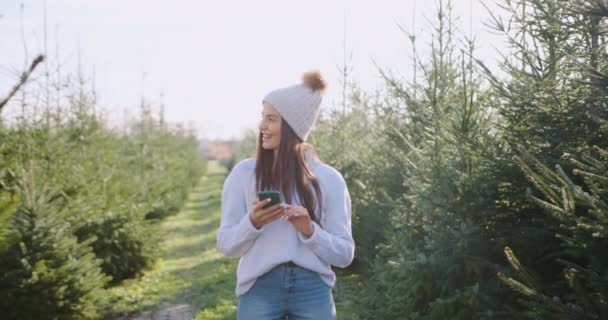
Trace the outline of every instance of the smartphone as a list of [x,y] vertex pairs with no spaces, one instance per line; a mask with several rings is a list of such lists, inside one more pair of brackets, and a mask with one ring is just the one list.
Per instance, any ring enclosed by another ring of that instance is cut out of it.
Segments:
[[273,191],[275,190],[271,191],[259,191],[258,193],[258,197],[260,201],[262,201],[268,198],[272,199],[271,200],[270,202],[263,206],[263,209],[265,209],[276,204],[282,203],[281,202],[281,196],[279,191]]

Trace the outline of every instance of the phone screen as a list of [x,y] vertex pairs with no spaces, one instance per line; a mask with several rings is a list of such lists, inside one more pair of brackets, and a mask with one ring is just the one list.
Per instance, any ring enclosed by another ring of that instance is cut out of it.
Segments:
[[258,197],[260,201],[262,201],[268,198],[272,199],[271,200],[271,201],[262,207],[265,209],[281,202],[280,198],[280,194],[279,191],[261,191],[259,192],[258,193]]

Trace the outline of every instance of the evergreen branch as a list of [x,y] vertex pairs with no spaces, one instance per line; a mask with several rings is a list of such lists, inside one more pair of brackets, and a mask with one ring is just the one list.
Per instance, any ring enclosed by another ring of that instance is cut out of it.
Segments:
[[585,171],[577,170],[577,174],[581,176],[585,177],[591,180],[591,181],[598,182],[608,183],[608,177]]
[[526,286],[529,289],[533,291],[538,295],[538,290],[539,286],[538,286],[533,278],[528,272],[522,265],[510,247],[506,246],[504,250],[505,255],[513,268],[518,271],[519,274],[527,285],[531,286],[531,288]]
[[562,188],[563,209],[565,213],[572,215],[576,214],[575,213],[575,207],[574,198],[570,189],[568,188]]
[[580,172],[582,170],[589,171],[593,171],[594,169],[595,168],[578,160],[573,158],[571,158],[567,161],[569,162],[573,165],[579,169],[574,169]]
[[553,214],[556,218],[561,219],[565,213],[567,213],[563,208],[540,199],[530,194],[529,193],[528,198],[541,207]]
[[578,0],[577,3],[573,4],[571,9],[572,13],[590,16],[601,17],[608,17],[608,3],[604,0]]
[[577,186],[573,183],[569,177],[563,170],[559,164],[557,164],[556,167],[556,171],[560,178],[560,180],[564,181],[569,189],[575,189],[579,186]]
[[601,158],[606,160],[607,158],[608,160],[608,150],[605,150],[597,146],[593,146],[593,150],[599,153],[600,157]]
[[535,291],[535,290],[512,278],[508,277],[504,274],[502,272],[498,272],[497,274],[500,279],[506,284],[514,290],[519,293],[525,296],[543,300],[539,294],[539,293]]
[[545,179],[549,180],[550,183],[559,183],[566,188],[567,184],[560,178],[560,176],[546,166],[535,157],[528,152],[524,150],[523,153],[526,158],[531,162],[540,174],[542,174]]
[[397,137],[401,138],[401,139],[410,149],[413,153],[419,160],[423,158],[423,155],[421,154],[421,150],[420,150],[411,143],[396,127],[393,127],[393,131],[396,133]]
[[527,178],[544,194],[546,195],[553,204],[559,204],[560,200],[561,200],[559,196],[552,190],[550,186],[545,183],[521,158],[517,156],[514,156],[513,159],[516,163],[524,172]]
[[576,298],[583,303],[583,306],[588,310],[593,310],[595,314],[599,315],[601,313],[600,309],[593,301],[589,296],[589,294],[581,285],[578,280],[576,276],[577,270],[572,268],[564,270],[564,276],[568,283],[574,290],[576,293]]
[[600,275],[597,272],[587,268],[585,268],[579,265],[560,258],[559,257],[556,261],[571,269],[575,269],[589,277],[589,279],[593,282],[599,282],[604,281]]
[[598,173],[603,173],[607,171],[607,168],[605,167],[603,162],[599,160],[587,155],[583,155],[583,160],[593,169],[587,170]]

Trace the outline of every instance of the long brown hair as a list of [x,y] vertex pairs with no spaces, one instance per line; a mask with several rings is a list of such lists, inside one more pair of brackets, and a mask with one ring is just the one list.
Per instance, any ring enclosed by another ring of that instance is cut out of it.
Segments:
[[[285,202],[291,204],[293,197],[292,191],[294,187],[305,207],[310,215],[312,220],[320,224],[320,213],[314,209],[322,210],[322,194],[317,179],[306,163],[305,154],[306,150],[311,150],[316,158],[315,150],[310,146],[302,141],[284,119],[282,118],[280,143],[277,152],[277,158],[275,162],[275,154],[274,150],[266,149],[262,149],[262,133],[260,132],[257,139],[256,164],[256,186],[257,190],[275,189],[281,191],[284,197]],[[313,194],[308,182],[314,187],[316,195],[316,200]]]

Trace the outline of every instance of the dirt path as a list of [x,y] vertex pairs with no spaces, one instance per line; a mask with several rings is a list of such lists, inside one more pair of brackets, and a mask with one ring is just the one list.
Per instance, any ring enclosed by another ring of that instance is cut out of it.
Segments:
[[215,163],[211,163],[208,173],[191,193],[187,202],[179,213],[168,218],[162,223],[161,230],[164,234],[164,255],[157,268],[151,272],[148,282],[156,282],[155,287],[149,290],[163,297],[150,311],[129,316],[122,317],[116,320],[154,320],[231,319],[235,318],[234,276],[236,261],[226,259],[217,251],[215,239],[220,217],[220,204],[221,190],[225,175],[225,170]]
[[133,317],[126,319],[133,320],[187,320],[194,319],[194,311],[192,305],[188,304],[182,304],[165,302],[160,306],[160,310],[153,312],[147,312],[141,315]]

